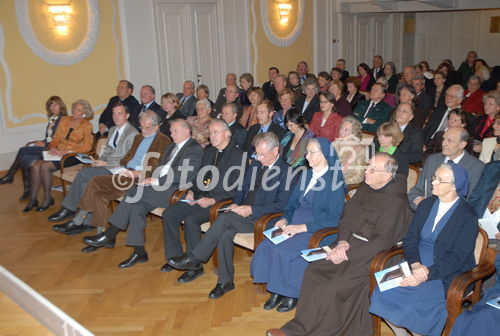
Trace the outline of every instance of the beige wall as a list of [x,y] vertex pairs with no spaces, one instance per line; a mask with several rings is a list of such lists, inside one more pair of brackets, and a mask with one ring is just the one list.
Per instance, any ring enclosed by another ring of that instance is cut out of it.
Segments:
[[[35,54],[22,37],[18,25],[14,0],[0,1],[0,22],[4,35],[4,54],[0,55],[5,61],[5,67],[0,62],[0,92],[3,104],[0,108],[3,119],[3,131],[8,133],[32,124],[45,124],[47,119],[42,116],[33,116],[22,119],[30,114],[45,114],[44,103],[50,95],[60,95],[68,106],[77,99],[82,98],[88,100],[93,107],[104,104],[114,92],[117,81],[123,74],[123,64],[120,43],[121,39],[119,25],[118,0],[99,0],[99,31],[94,49],[90,52],[89,56],[76,64],[65,66],[49,64]],[[38,0],[29,0],[29,18],[35,34],[40,43],[50,50],[62,52],[73,50],[80,45],[88,30],[87,23],[88,14],[85,0],[72,1],[73,15],[70,25],[70,32],[66,37],[56,34],[46,8],[46,2]],[[9,116],[7,102],[10,97],[13,117]],[[40,125],[39,137],[43,135],[43,126]],[[7,85],[9,76],[11,84]]]
[[[301,60],[307,61],[312,72],[313,48],[313,28],[312,21],[313,1],[305,0],[305,7],[302,30],[300,35],[294,43],[286,47],[279,47],[271,43],[266,36],[262,24],[260,0],[252,0],[250,4],[256,16],[256,26],[251,19],[250,22],[251,55],[252,65],[256,61],[256,82],[261,84],[269,79],[267,74],[269,66],[277,66],[283,74],[291,70],[295,70],[297,62]],[[276,2],[273,0],[267,0],[269,22],[273,32],[279,37],[283,37],[287,35],[293,30],[298,18],[297,14],[298,4],[298,0],[291,0],[290,2],[293,6],[291,16],[288,25],[281,25],[279,22],[279,15],[276,10]],[[256,27],[255,40],[257,47],[257,55],[255,55],[252,33]]]

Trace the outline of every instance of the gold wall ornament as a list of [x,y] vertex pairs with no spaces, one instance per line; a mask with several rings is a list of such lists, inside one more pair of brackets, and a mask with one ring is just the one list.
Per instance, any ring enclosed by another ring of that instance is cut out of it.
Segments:
[[276,2],[280,18],[280,22],[283,26],[284,25],[288,24],[290,15],[293,7],[291,3],[287,0],[276,0]]
[[59,35],[68,35],[70,30],[71,16],[73,13],[73,9],[70,2],[66,1],[45,1],[48,14],[50,20],[54,27],[54,31]]
[[[264,32],[269,41],[276,46],[281,47],[286,47],[294,43],[300,35],[302,31],[304,18],[305,0],[288,1],[272,0],[273,7],[275,13],[271,16],[268,10],[268,5],[272,4],[266,0],[260,0],[260,5],[261,19]],[[284,36],[278,36],[273,30],[273,26],[277,26],[276,25],[284,27],[283,31],[290,31]],[[296,22],[293,27],[288,27],[292,22]],[[289,5],[291,6],[284,6],[278,7],[279,4]],[[292,4],[296,2],[296,6]],[[276,18],[278,21],[276,24]]]

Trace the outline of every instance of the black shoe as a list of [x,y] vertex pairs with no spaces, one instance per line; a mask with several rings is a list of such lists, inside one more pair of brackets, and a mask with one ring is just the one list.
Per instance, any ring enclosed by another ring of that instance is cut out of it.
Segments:
[[115,243],[115,239],[109,238],[106,236],[104,232],[100,233],[100,234],[92,236],[88,236],[83,238],[83,242],[88,245],[99,248],[102,247],[110,248],[114,248]]
[[277,311],[280,312],[287,312],[292,310],[296,307],[298,300],[297,298],[291,298],[288,297],[284,298],[280,305],[277,307]]
[[51,198],[50,201],[46,202],[44,200],[41,206],[37,208],[37,211],[40,212],[46,211],[49,207],[55,204],[55,202],[53,198]]
[[168,263],[164,264],[160,269],[161,272],[170,272],[174,270],[174,268],[173,268],[169,265],[168,264]]
[[64,207],[61,207],[57,212],[53,214],[48,217],[48,220],[52,222],[57,222],[65,220],[75,215],[76,211],[72,211]]
[[138,254],[134,252],[129,258],[122,262],[117,266],[120,268],[128,268],[133,266],[137,263],[143,263],[148,262],[148,257],[147,253],[144,255],[138,255]]
[[38,207],[39,203],[38,204],[38,200],[34,199],[36,200],[30,200],[26,206],[22,211],[23,212],[28,212],[32,210],[34,208]]
[[196,279],[198,277],[204,274],[204,272],[203,267],[199,267],[201,268],[197,270],[189,270],[183,273],[177,280],[177,282],[183,283],[187,283],[192,281]]
[[83,253],[90,253],[95,251],[99,249],[99,248],[91,246],[87,246],[81,249],[82,254]]
[[192,271],[198,270],[201,266],[200,267],[200,262],[198,261],[193,260],[193,259],[189,253],[178,257],[175,257],[169,258],[167,263],[172,267],[179,270],[194,270]]
[[90,225],[83,224],[79,225],[77,225],[72,221],[68,221],[67,223],[61,224],[53,225],[53,230],[59,233],[70,235],[74,235],[79,234],[83,232],[92,231],[97,228]]
[[12,184],[14,180],[14,175],[12,174],[8,174],[0,178],[0,184]]
[[280,305],[284,298],[284,297],[278,294],[274,293],[272,293],[270,297],[265,303],[263,307],[266,310],[271,310],[275,308],[279,305]]
[[214,289],[210,292],[208,297],[212,299],[214,299],[218,298],[222,296],[229,291],[234,289],[235,287],[233,282],[229,282],[231,283],[222,284],[218,283]]

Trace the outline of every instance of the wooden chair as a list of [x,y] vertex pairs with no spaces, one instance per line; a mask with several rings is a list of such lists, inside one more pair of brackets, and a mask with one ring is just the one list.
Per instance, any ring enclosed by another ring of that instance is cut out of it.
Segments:
[[[66,189],[67,183],[71,184],[76,177],[80,170],[88,165],[82,163],[69,167],[65,168],[64,164],[66,160],[77,155],[79,153],[70,153],[63,156],[61,160],[61,168],[53,173],[53,175],[61,180],[63,195],[66,196]],[[80,154],[85,154],[90,155],[97,159],[102,152],[104,148],[107,141],[107,137],[101,137],[98,141],[94,141],[93,147],[91,151]]]
[[417,167],[413,165],[409,165],[409,171],[407,181],[407,190],[409,193],[409,190],[417,184],[420,173],[420,169]]
[[[462,313],[464,303],[470,303],[475,304],[480,300],[483,282],[484,279],[495,272],[495,252],[493,248],[488,247],[488,237],[485,231],[480,228],[476,241],[476,245],[474,253],[477,266],[470,270],[459,275],[452,281],[447,294],[447,305],[448,317],[445,325],[444,336],[449,334],[456,318]],[[398,246],[381,252],[373,258],[370,267],[370,297],[376,285],[375,273],[387,267],[386,264],[391,258],[403,254],[403,248]],[[373,336],[381,336],[381,318],[372,314],[373,328]],[[468,294],[467,289],[473,284],[473,291]]]
[[345,197],[346,201],[350,199],[355,194],[357,190],[360,186],[361,184],[359,183],[357,184],[353,184],[347,185],[347,193]]

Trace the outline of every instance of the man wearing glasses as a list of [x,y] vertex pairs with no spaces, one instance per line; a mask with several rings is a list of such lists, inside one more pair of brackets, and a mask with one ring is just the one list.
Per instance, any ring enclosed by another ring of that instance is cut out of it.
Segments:
[[469,134],[465,129],[458,127],[449,127],[445,132],[443,136],[442,148],[442,152],[434,154],[428,157],[416,185],[409,191],[408,195],[412,210],[415,210],[419,203],[424,199],[431,195],[432,187],[432,178],[439,166],[449,160],[464,167],[468,173],[470,182],[468,197],[479,180],[484,164],[476,158],[467,153],[464,149],[467,145]]
[[209,298],[214,299],[218,298],[234,288],[233,243],[234,236],[238,233],[253,233],[255,222],[263,215],[282,211],[289,197],[290,189],[286,182],[289,168],[288,164],[279,156],[279,141],[277,136],[269,131],[256,136],[254,141],[256,155],[245,175],[242,188],[236,192],[233,202],[228,208],[228,212],[222,213],[212,225],[198,245],[188,253],[181,256],[168,259],[168,265],[179,270],[199,270],[202,262],[207,262],[216,247],[218,251],[218,278],[217,285],[209,294]]

